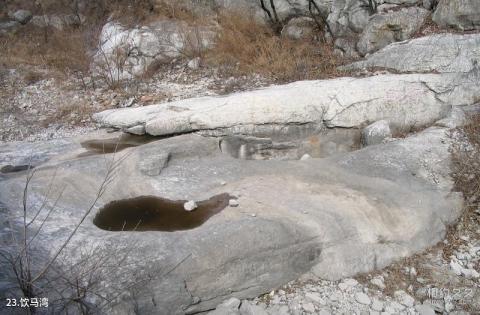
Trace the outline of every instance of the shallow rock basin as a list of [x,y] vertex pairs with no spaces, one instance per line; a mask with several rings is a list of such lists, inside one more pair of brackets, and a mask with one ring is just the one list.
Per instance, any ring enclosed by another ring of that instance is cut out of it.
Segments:
[[158,197],[148,196],[143,196],[129,199],[113,201],[104,206],[95,216],[93,223],[100,228],[109,231],[165,231],[169,232],[193,229],[205,223],[209,218],[223,210],[228,204],[231,197],[227,194],[222,194],[197,203],[198,207],[192,211],[187,211],[183,208],[186,201],[174,201]]
[[78,156],[87,156],[95,154],[105,154],[119,152],[125,150],[123,149],[134,147],[154,141],[159,140],[159,138],[154,137],[146,135],[140,136],[133,135],[129,134],[123,134],[120,136],[115,138],[97,139],[92,139],[81,142],[81,146],[87,150],[87,152],[82,153]]
[[[143,261],[148,261],[148,272],[160,276],[138,287],[138,306],[141,314],[192,314],[212,309],[228,296],[243,298],[255,297],[309,272],[326,279],[337,279],[385,266],[396,259],[410,255],[440,241],[448,225],[456,219],[461,210],[461,197],[451,192],[448,165],[448,140],[445,128],[430,128],[414,136],[389,143],[356,150],[352,136],[339,134],[336,150],[326,158],[298,159],[301,154],[314,152],[324,138],[317,135],[318,143],[311,138],[288,139],[293,144],[277,146],[278,139],[207,137],[196,134],[180,135],[125,149],[115,154],[97,154],[79,157],[80,143],[67,145],[49,161],[39,160],[30,190],[29,205],[38,206],[48,193],[49,182],[55,177],[50,199],[61,189],[68,198],[60,198],[54,216],[45,223],[38,242],[47,248],[56,248],[90,205],[106,173],[105,163],[113,159],[122,159],[109,186],[76,234],[76,239],[93,244],[115,244],[125,246],[132,251],[131,258],[141,266]],[[0,201],[13,213],[22,210],[21,197],[25,181],[23,176],[2,176],[0,188]],[[127,298],[112,309],[115,314],[127,314],[131,303]],[[189,214],[182,209],[184,200],[198,200],[199,208]],[[238,207],[227,207],[230,194],[238,197]],[[247,146],[249,154],[241,157],[242,145]],[[42,146],[48,152],[48,142]],[[164,276],[166,269],[173,271]],[[161,199],[144,196],[161,196]]]

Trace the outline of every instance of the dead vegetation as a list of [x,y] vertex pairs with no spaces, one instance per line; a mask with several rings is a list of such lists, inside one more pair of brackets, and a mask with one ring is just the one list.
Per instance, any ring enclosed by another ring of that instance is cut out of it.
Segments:
[[471,230],[472,232],[477,230],[480,225],[480,216],[475,213],[479,208],[480,204],[480,114],[474,114],[469,117],[468,123],[465,126],[458,128],[452,132],[452,137],[459,138],[452,146],[452,174],[455,186],[455,191],[459,191],[463,194],[465,201],[465,215],[461,218],[457,228]]
[[[293,40],[276,35],[272,28],[255,22],[253,17],[230,12],[221,14],[218,21],[221,28],[216,41],[215,47],[207,53],[207,63],[217,67],[227,76],[236,76],[257,73],[270,78],[277,82],[288,82],[292,81],[334,77],[339,75],[337,68],[342,62],[333,52],[333,46],[321,40]],[[321,37],[321,31],[317,32]]]
[[[244,12],[220,12],[215,16],[202,16],[191,10],[181,1],[164,0],[160,1],[144,0],[126,1],[122,0],[112,1],[102,1],[88,1],[82,12],[90,12],[84,25],[65,28],[61,30],[51,27],[43,28],[27,25],[11,36],[0,36],[0,48],[3,52],[0,58],[0,64],[8,68],[14,68],[23,65],[30,65],[53,69],[61,74],[73,74],[81,79],[85,88],[88,84],[82,79],[90,74],[93,56],[98,45],[98,35],[108,16],[128,26],[147,25],[151,22],[166,19],[175,19],[185,22],[190,26],[209,25],[219,30],[215,46],[208,51],[198,48],[203,40],[201,32],[190,32],[184,37],[185,44],[181,54],[185,60],[201,56],[204,65],[219,68],[222,75],[236,77],[256,73],[278,82],[287,82],[296,80],[326,78],[338,75],[337,66],[342,65],[342,60],[333,53],[333,46],[323,40],[326,23],[317,17],[322,15],[316,13],[319,9],[315,2],[310,3],[310,11],[317,22],[315,39],[293,40],[282,37],[272,25],[263,25]],[[77,1],[49,0],[36,7],[36,13],[51,14],[58,12],[79,16],[79,7]],[[105,75],[100,79],[107,82],[108,87],[118,88],[116,73],[106,68]],[[121,51],[116,59],[121,62],[126,59],[128,51]],[[154,65],[146,77],[151,77],[158,68]]]
[[0,64],[7,68],[20,68],[26,65],[50,69],[59,74],[68,74],[78,71],[86,73],[88,71],[90,60],[88,52],[89,43],[88,32],[84,29],[75,29],[57,30],[52,28],[47,31],[31,26],[24,28],[14,35],[0,37],[0,48],[3,52],[0,56]]

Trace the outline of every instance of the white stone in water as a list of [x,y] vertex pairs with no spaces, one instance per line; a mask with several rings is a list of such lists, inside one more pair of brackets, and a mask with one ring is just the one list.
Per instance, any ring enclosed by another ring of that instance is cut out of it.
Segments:
[[198,207],[196,202],[192,200],[189,201],[185,203],[184,204],[184,209],[187,211],[192,211],[196,209]]
[[229,206],[232,207],[237,207],[239,204],[238,200],[234,199],[230,199],[229,202]]

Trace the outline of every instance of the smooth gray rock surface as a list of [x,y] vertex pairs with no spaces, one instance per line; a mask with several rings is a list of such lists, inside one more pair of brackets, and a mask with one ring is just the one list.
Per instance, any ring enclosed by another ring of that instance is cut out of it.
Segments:
[[267,311],[265,310],[261,307],[254,304],[247,300],[243,300],[241,305],[240,308],[240,314],[243,315],[268,315]]
[[474,104],[480,97],[478,86],[480,73],[474,71],[463,74],[427,74],[381,75],[363,78],[342,78],[319,81],[303,81],[251,91],[237,93],[226,96],[197,98],[136,108],[114,109],[95,114],[93,118],[103,126],[127,129],[136,126],[145,126],[146,134],[157,135],[168,135],[200,131],[214,135],[223,135],[227,134],[269,136],[273,134],[309,134],[325,127],[333,128],[338,127],[345,128],[358,127],[371,121],[386,120],[391,124],[391,128],[407,128],[413,125],[427,125],[445,117],[451,106]]
[[[131,260],[148,261],[149,273],[161,275],[140,286],[136,302],[142,314],[157,314],[160,310],[169,314],[188,314],[212,309],[231,296],[241,299],[255,297],[310,271],[325,279],[335,279],[384,267],[396,259],[410,255],[436,243],[443,237],[447,226],[459,216],[462,205],[460,196],[451,192],[452,183],[449,174],[449,139],[445,128],[431,128],[412,137],[324,159],[311,159],[304,161],[262,161],[235,159],[219,150],[218,139],[191,134],[164,139],[116,153],[117,158],[127,154],[113,181],[77,234],[76,239],[95,244],[134,244]],[[70,146],[64,146],[46,162],[36,167],[36,172],[30,191],[29,204],[36,205],[42,201],[52,176],[56,174],[52,194],[65,189],[54,216],[44,226],[38,242],[50,249],[56,248],[90,203],[105,173],[103,166],[114,154],[78,157],[84,150],[74,140]],[[97,209],[110,201],[139,196],[152,195],[177,200],[205,200],[219,193],[235,193],[240,196],[238,207],[228,207],[195,229],[173,232],[111,232],[99,229],[91,222]],[[1,174],[0,201],[13,213],[20,211],[24,174]],[[158,176],[144,175],[138,167],[148,156],[147,152],[163,152],[171,157],[168,164]],[[0,164],[12,154],[27,155],[21,145],[3,148]],[[112,314],[126,314],[130,301],[126,298],[112,310]],[[165,276],[160,276],[184,259],[180,266]],[[45,142],[42,147],[57,147],[55,142]]]
[[430,11],[417,7],[409,7],[407,8],[403,8],[399,11],[377,14],[371,17],[361,35],[357,44],[357,48],[361,55],[365,55],[376,51],[386,46],[391,43],[399,41],[403,41],[411,37],[416,32],[417,32],[424,23]]
[[462,30],[471,30],[480,29],[480,2],[477,0],[440,0],[435,11],[432,16],[433,21],[439,25],[445,27],[453,27]]
[[359,61],[343,68],[348,70],[368,68],[384,68],[402,72],[468,72],[473,70],[476,64],[480,64],[480,34],[454,34],[446,33],[422,37],[400,42],[390,44],[382,49],[370,55],[364,60]]

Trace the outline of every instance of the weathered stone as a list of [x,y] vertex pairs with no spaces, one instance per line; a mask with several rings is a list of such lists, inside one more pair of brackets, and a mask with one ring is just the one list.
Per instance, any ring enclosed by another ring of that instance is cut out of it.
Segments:
[[399,290],[394,292],[394,296],[395,298],[398,302],[406,307],[413,307],[416,300],[404,291],[403,290]]
[[146,175],[151,176],[156,176],[160,175],[161,171],[166,167],[170,158],[169,153],[159,152],[149,151],[151,152],[145,152],[145,157],[140,160],[138,165],[141,172]]
[[428,10],[432,10],[434,7],[437,0],[423,0],[422,3],[423,7]]
[[239,205],[239,204],[238,200],[234,199],[230,199],[229,202],[229,206],[232,207],[238,207]]
[[[205,49],[213,44],[214,31],[206,28],[196,28],[189,26],[184,22],[173,20],[161,20],[150,25],[132,29],[128,29],[120,24],[115,22],[110,22],[104,25],[100,35],[100,42],[97,53],[94,57],[94,68],[98,74],[108,75],[111,80],[128,79],[145,73],[154,62],[168,62],[184,53],[184,50],[191,49],[200,51]],[[189,45],[195,43],[196,47],[189,47]]]
[[[234,208],[227,207],[195,229],[173,232],[150,231],[140,232],[112,232],[97,228],[92,222],[97,210],[89,214],[74,239],[87,240],[89,244],[136,244],[131,249],[131,265],[147,260],[149,274],[160,275],[147,282],[142,282],[134,299],[143,314],[171,314],[196,313],[212,309],[232,295],[238,298],[254,297],[278,287],[310,270],[320,278],[337,279],[378,268],[437,243],[444,236],[447,226],[456,220],[462,209],[460,196],[451,192],[448,136],[445,128],[431,128],[408,138],[325,159],[312,159],[305,161],[262,161],[235,159],[220,152],[217,139],[191,134],[164,139],[123,151],[128,156],[116,171],[114,180],[100,199],[98,207],[117,200],[141,196],[159,196],[173,200],[205,200],[222,192],[242,191],[242,207],[256,214],[254,218]],[[47,154],[51,161],[35,158],[37,171],[31,185],[29,202],[34,206],[43,201],[52,175],[57,174],[51,193],[63,191],[66,197],[58,201],[54,217],[46,221],[37,240],[39,249],[55,249],[85,212],[79,210],[89,206],[106,171],[101,167],[113,154],[83,157],[77,155],[81,147],[79,143],[62,146],[57,141],[34,146]],[[15,217],[21,211],[24,176],[2,176],[0,188],[0,200]],[[169,164],[158,176],[147,176],[137,169],[139,161],[146,158],[145,152],[169,152],[171,157]],[[10,164],[30,155],[32,146],[4,145],[0,154],[1,165],[8,158]],[[127,296],[110,313],[125,310],[130,301]],[[218,184],[219,178],[228,181],[224,187]],[[298,209],[308,209],[307,215]],[[3,220],[13,216],[2,216]]]
[[31,20],[32,16],[32,14],[29,10],[25,10],[21,9],[16,11],[11,14],[9,14],[11,18],[22,24],[26,24],[27,23]]
[[433,21],[439,25],[445,27],[453,27],[462,30],[469,30],[480,29],[480,2],[477,0],[440,0],[435,11],[432,16]]
[[185,211],[192,211],[196,209],[198,207],[196,202],[192,200],[189,201],[184,204],[184,207]]
[[348,70],[368,68],[384,68],[402,72],[468,72],[473,70],[480,61],[480,34],[451,34],[450,33],[433,35],[390,44],[381,50],[370,55],[364,60],[352,64],[343,68]]
[[320,296],[321,295],[315,292],[309,292],[305,294],[305,298],[309,300],[318,305],[326,305],[326,303],[325,299]]
[[350,38],[337,38],[334,43],[336,50],[341,52],[340,55],[349,58],[357,59],[359,56],[358,52],[356,50],[356,42],[354,39]]
[[352,33],[360,33],[368,23],[369,18],[371,13],[365,5],[361,1],[351,0],[341,0],[337,1],[334,1],[329,15],[327,21],[333,33],[336,38],[343,37],[351,37]]
[[371,299],[365,293],[361,292],[357,292],[355,295],[355,299],[358,303],[366,305],[370,305],[371,303]]
[[376,51],[386,46],[391,43],[399,41],[403,41],[409,38],[420,29],[429,13],[429,11],[418,7],[408,7],[395,12],[384,13],[373,15],[364,29],[357,44],[358,51],[363,55]]
[[126,129],[125,128],[125,132],[136,135],[144,135],[145,133],[145,126],[141,125],[136,125],[138,126],[133,126]]
[[302,304],[302,308],[304,309],[306,313],[314,313],[315,311],[315,306],[311,303],[310,302]]
[[480,97],[478,86],[480,73],[473,72],[465,74],[429,74],[383,75],[364,78],[343,78],[320,81],[304,81],[252,91],[237,93],[229,96],[196,98],[163,104],[132,108],[110,110],[95,114],[93,119],[105,126],[122,129],[138,125],[145,125],[147,133],[153,135],[167,135],[200,131],[214,135],[237,134],[247,134],[268,137],[275,134],[310,134],[326,127],[358,127],[370,121],[387,120],[392,128],[402,128],[417,125],[427,125],[445,117],[449,113],[451,106],[474,104]]
[[436,122],[435,123],[436,127],[437,126],[443,127],[451,129],[463,126],[467,120],[466,114],[465,113],[463,109],[459,107],[456,107],[452,108],[451,112],[447,117]]
[[376,298],[374,298],[372,303],[371,306],[372,310],[379,312],[381,312],[382,311],[384,307],[384,303]]
[[267,311],[261,307],[254,304],[247,300],[243,300],[240,307],[240,314],[243,315],[268,315]]
[[382,143],[386,138],[392,137],[392,135],[389,125],[388,121],[384,120],[380,120],[366,127],[362,132],[362,140],[363,144],[367,146],[369,145],[373,145]]
[[378,288],[382,290],[386,288],[384,281],[384,280],[383,276],[377,276],[370,280],[370,282],[374,285],[378,287]]
[[421,304],[423,305],[417,305],[416,304],[415,309],[419,314],[420,315],[435,315],[435,311],[434,310],[430,305],[426,304]]
[[16,21],[10,21],[6,22],[0,23],[0,32],[3,33],[7,33],[16,31],[20,26],[21,28],[21,24]]
[[313,19],[308,17],[300,17],[298,18],[293,18],[284,26],[282,30],[281,35],[288,38],[296,40],[305,39],[312,39],[315,31],[316,25]]

